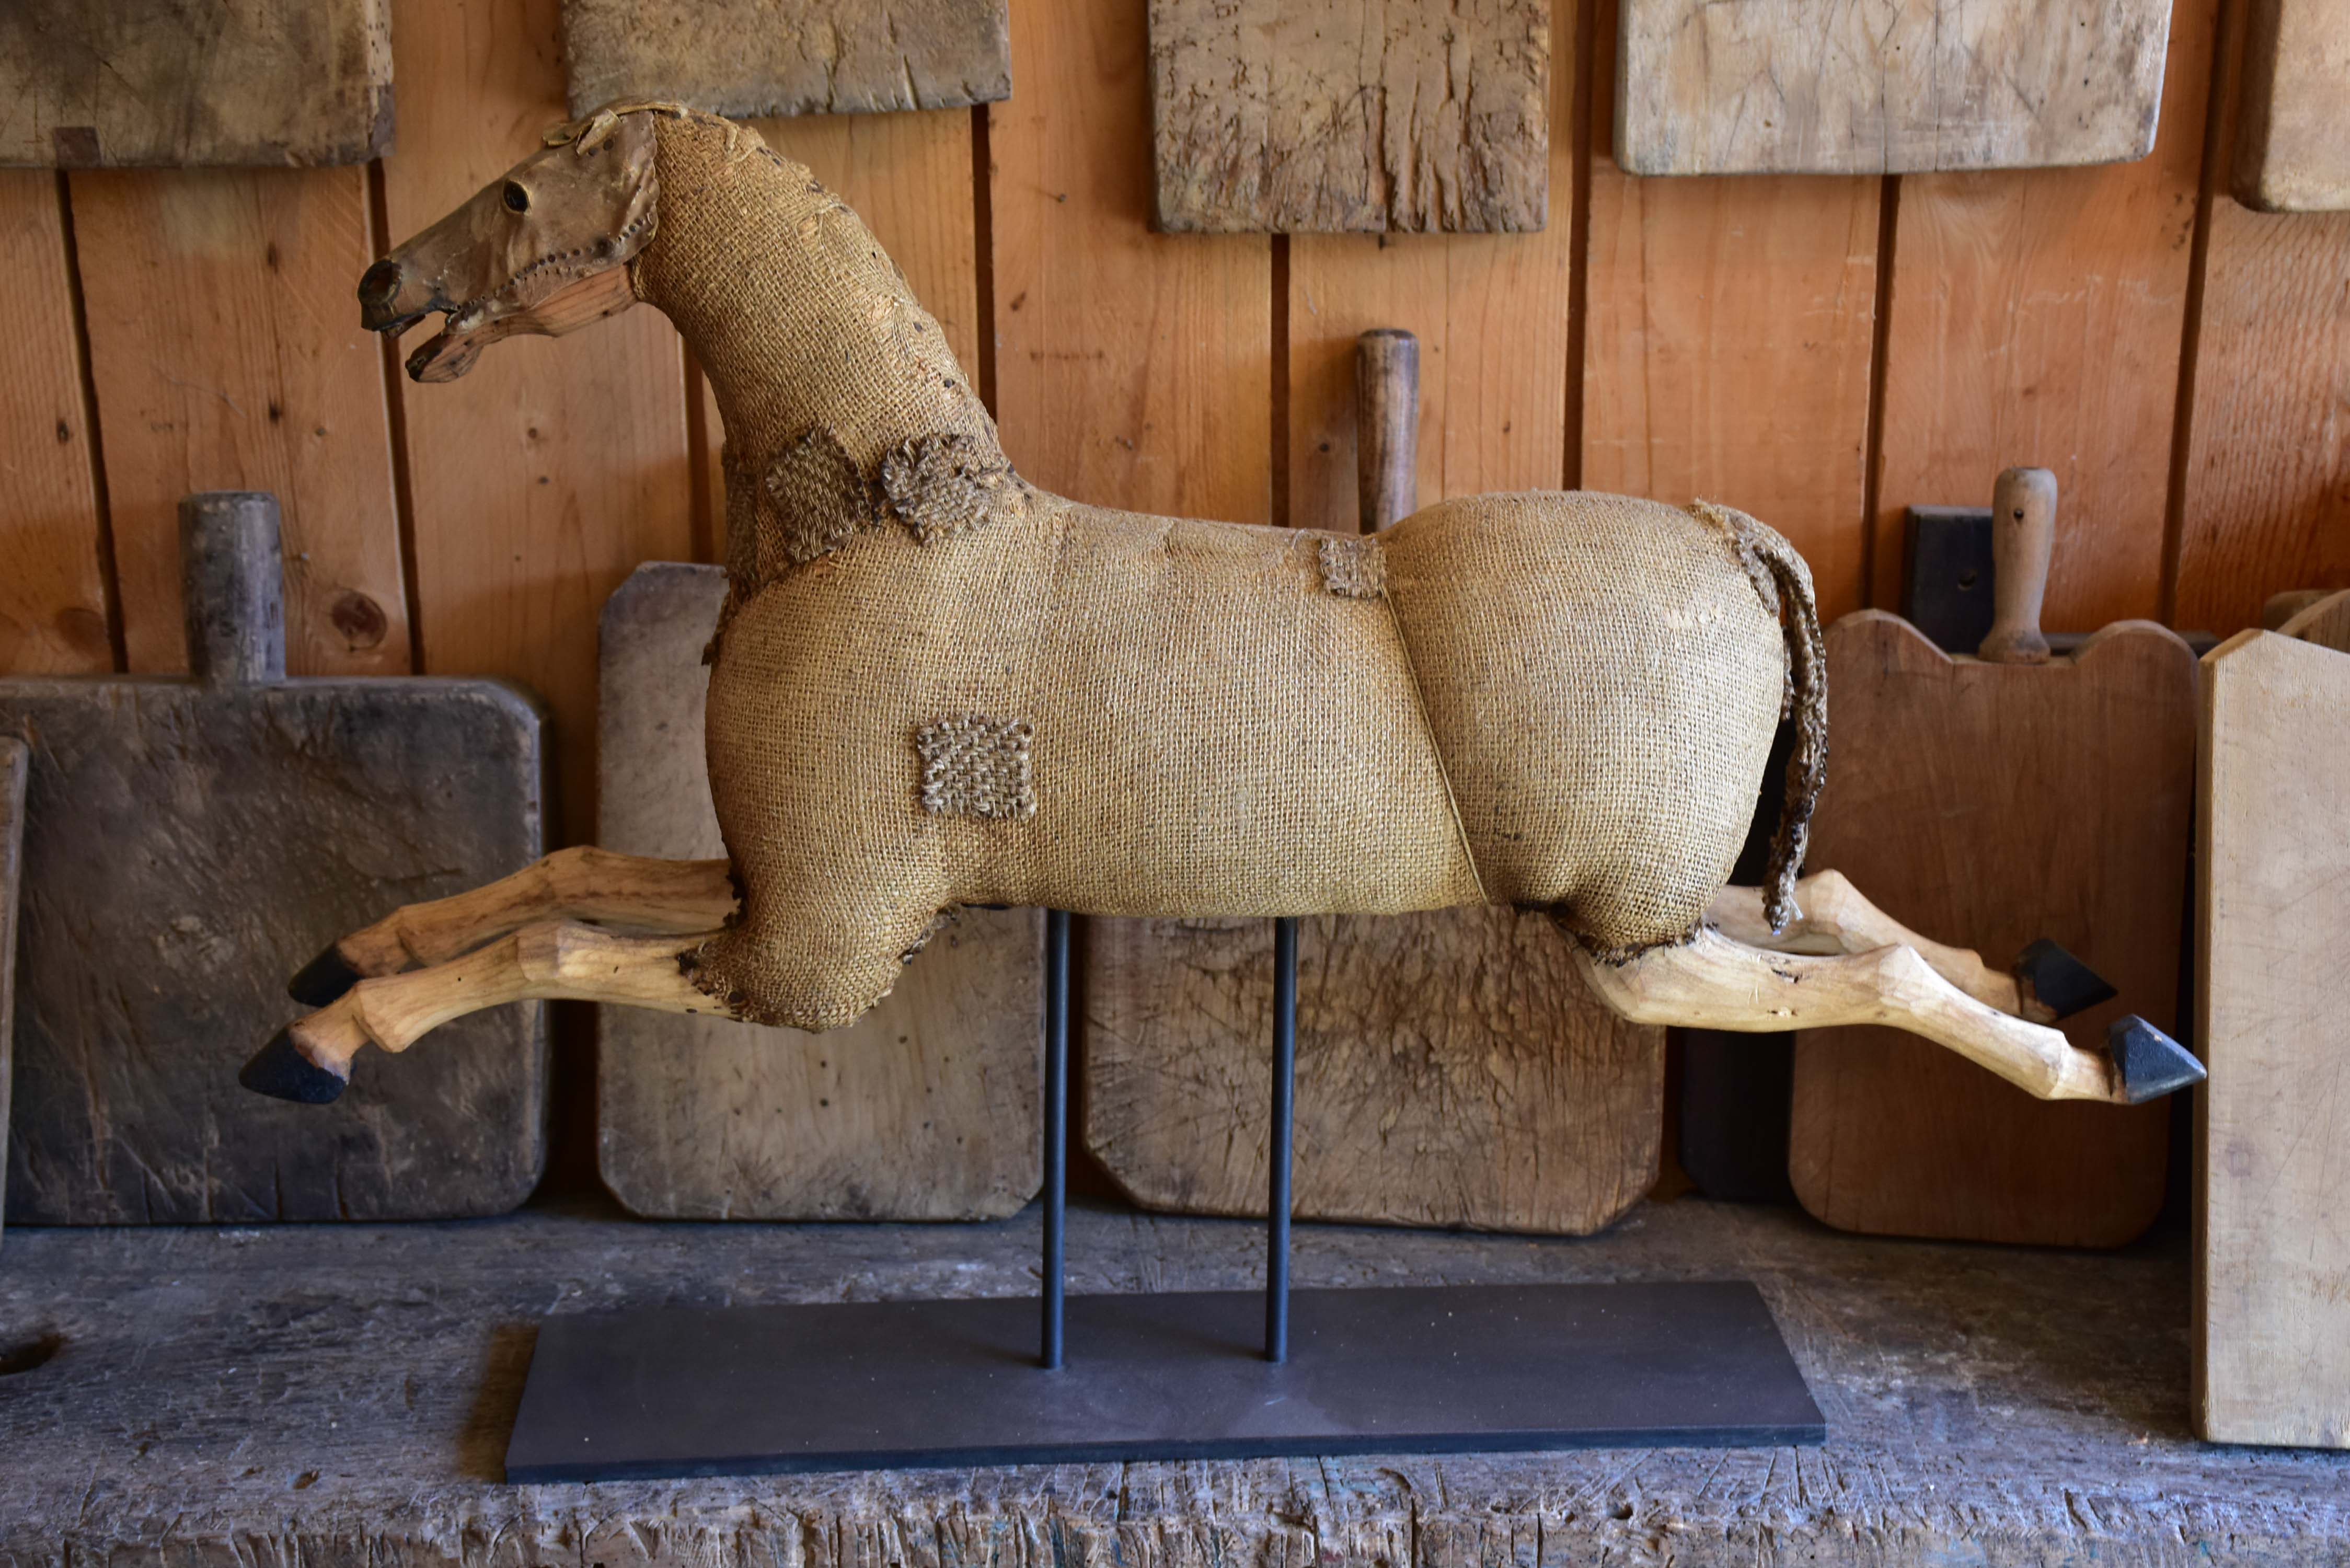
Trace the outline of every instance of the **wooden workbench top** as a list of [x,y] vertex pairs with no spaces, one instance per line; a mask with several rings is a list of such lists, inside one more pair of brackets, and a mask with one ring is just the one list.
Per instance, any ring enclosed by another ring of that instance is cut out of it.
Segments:
[[[1037,1214],[992,1225],[870,1226],[652,1225],[577,1206],[453,1224],[221,1229],[11,1230],[0,1256],[0,1363],[46,1334],[62,1341],[45,1364],[0,1377],[0,1564],[310,1565],[754,1563],[792,1568],[1151,1568],[1211,1564],[1756,1563],[2303,1563],[2350,1560],[2350,1455],[2201,1446],[2188,1431],[2188,1254],[2178,1235],[2106,1255],[1876,1241],[1834,1234],[1791,1211],[1689,1201],[1644,1205],[1607,1235],[1581,1241],[1305,1226],[1295,1251],[1298,1285],[1752,1277],[1770,1301],[1831,1427],[1825,1449],[1595,1451],[1560,1455],[1153,1464],[512,1488],[495,1479],[538,1316],[628,1304],[795,1302],[1032,1291]],[[1160,1219],[1097,1208],[1071,1215],[1073,1292],[1232,1288],[1261,1279],[1260,1233],[1244,1222]]]

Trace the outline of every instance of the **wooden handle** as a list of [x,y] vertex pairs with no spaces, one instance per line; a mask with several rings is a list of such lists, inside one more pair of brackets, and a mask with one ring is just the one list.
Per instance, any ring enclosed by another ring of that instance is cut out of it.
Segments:
[[1419,354],[1416,337],[1405,330],[1384,328],[1367,331],[1358,337],[1357,372],[1358,488],[1361,529],[1365,533],[1378,533],[1417,509],[1416,431],[1418,414]]
[[244,685],[285,680],[285,640],[279,507],[268,493],[224,491],[189,494],[180,504],[184,614],[190,670],[196,679],[211,683]]
[[1994,622],[1977,651],[1983,661],[2012,664],[2036,664],[2047,662],[2051,652],[2039,625],[2051,560],[2057,493],[2056,478],[2047,469],[2018,467],[2002,472],[1995,484],[1992,507]]

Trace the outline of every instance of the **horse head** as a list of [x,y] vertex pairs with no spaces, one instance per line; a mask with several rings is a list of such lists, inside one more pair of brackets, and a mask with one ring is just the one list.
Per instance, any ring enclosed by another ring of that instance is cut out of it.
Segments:
[[654,116],[618,104],[547,131],[546,144],[436,223],[368,268],[358,287],[364,326],[377,332],[399,335],[432,311],[444,313],[444,328],[406,361],[411,376],[421,382],[449,381],[467,372],[486,345],[518,333],[560,336],[626,308],[638,301],[628,265],[651,238],[657,223]]

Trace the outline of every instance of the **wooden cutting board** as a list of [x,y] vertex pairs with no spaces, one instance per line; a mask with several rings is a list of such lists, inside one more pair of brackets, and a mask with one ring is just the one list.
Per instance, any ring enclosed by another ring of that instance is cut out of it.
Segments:
[[2350,0],[2248,0],[2233,178],[2233,191],[2244,203],[2264,211],[2315,212],[2350,210]]
[[360,164],[390,150],[392,124],[390,0],[7,0],[0,14],[0,164],[62,168]]
[[[852,1026],[821,1034],[629,1008],[598,1008],[599,1167],[606,1184],[635,1213],[663,1218],[776,1220],[966,1220],[1001,1218],[1024,1206],[1041,1185],[1042,917],[1036,910],[972,910],[930,942],[881,1004]],[[708,671],[702,662],[726,587],[721,567],[653,563],[639,567],[608,600],[602,618],[599,711],[599,843],[628,854],[712,859],[724,855],[707,781],[702,730]]]
[[[14,981],[25,797],[30,753],[21,740],[0,739],[0,1137],[5,1136],[9,1116],[14,1008]],[[0,1161],[0,1199],[5,1199],[5,1164]],[[0,1206],[0,1226],[5,1226],[5,1208]]]
[[[1841,870],[1873,901],[1910,928],[2004,964],[2041,936],[2060,942],[2118,988],[2118,997],[2064,1023],[2074,1044],[2102,1050],[2106,1023],[2133,1011],[2174,1033],[2194,767],[2196,660],[2178,636],[2151,622],[2120,622],[2045,665],[1993,664],[1945,655],[1906,621],[1877,610],[1841,618],[1827,632],[1833,747],[1806,866]],[[1798,1034],[1789,1172],[1804,1207],[1835,1227],[1879,1233],[2074,1245],[2119,1245],[2150,1224],[2163,1202],[2168,1121],[2162,1104],[2132,1108],[2040,1103],[1946,1051],[1891,1029],[1858,1028]]]
[[2251,630],[2225,642],[2206,659],[2199,805],[2199,1041],[2211,1077],[2199,1098],[2195,1401],[2198,1432],[2213,1441],[2350,1448],[2350,593],[2340,594],[2287,625],[2283,635]]
[[[302,1009],[286,996],[286,981],[328,941],[406,903],[443,897],[521,868],[541,853],[541,714],[525,692],[494,680],[285,679],[275,504],[234,538],[237,560],[182,547],[191,562],[234,568],[247,593],[212,597],[213,625],[268,657],[210,678],[21,679],[0,681],[0,733],[29,745],[7,1200],[9,1221],[65,1224],[444,1218],[499,1213],[522,1202],[538,1180],[545,1156],[546,1046],[537,1004],[498,1007],[444,1026],[406,1057],[361,1064],[349,1092],[333,1106],[290,1106],[240,1087],[243,1063]],[[191,570],[192,611],[204,606],[203,573]]]
[[1981,0],[1956,9],[1925,0],[1866,0],[1828,7],[1804,0],[1745,0],[1730,6],[1706,0],[1621,0],[1615,146],[1618,161],[1631,174],[1882,173],[2088,164],[2144,158],[2153,146],[2171,13],[2170,0]]

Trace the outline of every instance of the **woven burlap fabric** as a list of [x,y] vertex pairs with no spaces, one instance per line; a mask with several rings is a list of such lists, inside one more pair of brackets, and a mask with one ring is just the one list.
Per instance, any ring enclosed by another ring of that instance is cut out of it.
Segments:
[[1741,558],[1739,530],[1765,549],[1777,535],[1731,513],[1705,517],[1662,503],[1593,493],[1541,493],[1452,500],[1420,511],[1386,534],[1388,587],[1487,898],[1495,902],[1547,909],[1597,950],[1626,953],[1686,936],[1725,879],[1747,832],[1785,692],[1787,660],[1777,607]]
[[[674,317],[709,371],[725,423],[730,599],[713,648],[707,740],[714,800],[743,899],[738,919],[697,954],[697,980],[746,1017],[816,1029],[850,1022],[883,995],[944,910],[967,902],[1042,905],[1109,916],[1413,911],[1482,900],[1547,907],[1596,950],[1624,954],[1689,934],[1742,843],[1788,680],[1789,650],[1817,642],[1807,578],[1783,540],[1733,513],[1576,493],[1487,497],[1430,507],[1369,545],[1313,534],[1142,516],[1064,502],[1020,483],[943,337],[856,216],[799,168],[717,121],[666,119],[659,144],[660,232],[636,264],[639,291]],[[1773,875],[1783,885],[1799,858],[1807,786]],[[1817,721],[1817,660],[1801,661],[1809,718]],[[1780,598],[1809,634],[1783,640]]]

